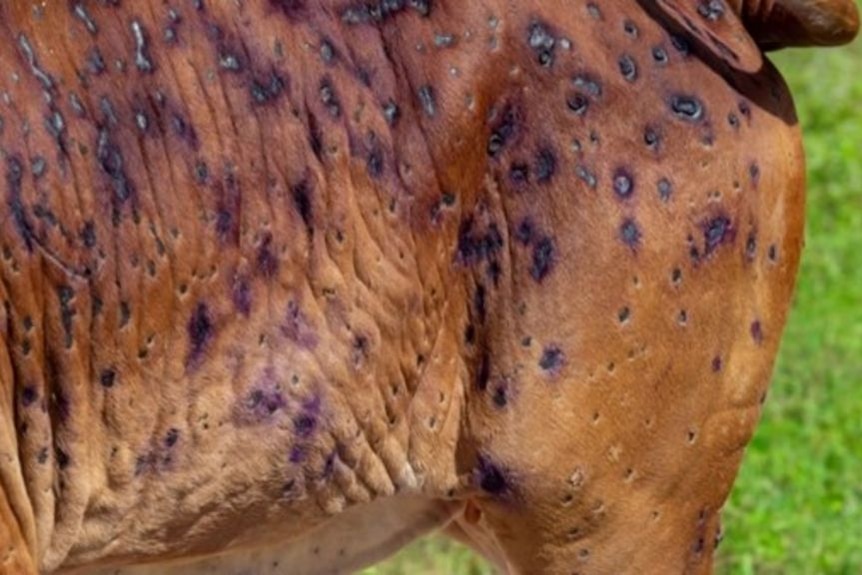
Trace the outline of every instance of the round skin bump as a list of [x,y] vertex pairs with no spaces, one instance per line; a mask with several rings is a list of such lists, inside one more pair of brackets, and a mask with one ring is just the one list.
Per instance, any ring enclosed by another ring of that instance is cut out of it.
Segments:
[[[668,0],[650,8],[634,0],[608,2],[393,0],[266,0],[242,2],[140,0],[135,2],[0,2],[0,397],[0,538],[0,571],[56,573],[278,572],[319,573],[357,569],[381,559],[416,537],[443,526],[510,573],[709,573],[720,513],[757,420],[790,304],[801,248],[805,173],[800,133],[787,88],[743,27],[752,16],[719,4]],[[828,12],[841,4],[806,4]]]

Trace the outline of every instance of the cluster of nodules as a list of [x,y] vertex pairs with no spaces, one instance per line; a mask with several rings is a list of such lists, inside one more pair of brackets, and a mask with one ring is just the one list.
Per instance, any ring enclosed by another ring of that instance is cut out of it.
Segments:
[[376,1],[354,2],[342,10],[341,15],[342,22],[349,25],[381,23],[405,10],[410,9],[425,17],[430,15],[432,8],[432,0],[380,0]]

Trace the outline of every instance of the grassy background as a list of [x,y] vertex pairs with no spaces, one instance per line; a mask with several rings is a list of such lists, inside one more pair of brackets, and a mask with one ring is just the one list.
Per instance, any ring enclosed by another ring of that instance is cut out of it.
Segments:
[[[766,409],[724,514],[726,536],[717,562],[720,575],[771,575],[862,574],[862,41],[841,50],[791,51],[777,54],[774,59],[792,86],[805,134],[809,176],[807,245],[794,307],[786,333]],[[385,564],[366,571],[366,575],[490,574],[490,570],[463,548],[442,539],[432,538],[416,543]]]

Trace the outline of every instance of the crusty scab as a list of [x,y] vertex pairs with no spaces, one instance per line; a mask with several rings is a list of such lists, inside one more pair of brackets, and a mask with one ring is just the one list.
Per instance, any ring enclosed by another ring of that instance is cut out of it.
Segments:
[[113,210],[113,221],[115,225],[119,223],[123,207],[135,195],[135,186],[127,174],[123,155],[120,149],[115,143],[108,127],[104,127],[99,130],[96,146],[96,156],[102,171],[109,179],[113,193],[110,199]]
[[555,35],[551,31],[550,26],[544,22],[540,21],[534,21],[530,26],[528,32],[528,42],[529,46],[533,51],[536,62],[543,67],[549,68],[553,65],[557,42]]
[[138,70],[144,73],[151,73],[155,71],[155,66],[150,55],[149,44],[149,37],[147,31],[138,19],[131,21],[131,29],[135,43],[134,63]]
[[82,22],[88,32],[92,35],[96,35],[98,32],[98,26],[91,16],[83,2],[78,1],[72,2],[70,6],[75,17]]
[[22,191],[23,166],[19,157],[15,155],[7,155],[6,160],[6,172],[5,176],[7,192],[6,202],[11,214],[13,223],[16,230],[28,251],[32,251],[34,246],[35,232],[27,213],[21,197]]

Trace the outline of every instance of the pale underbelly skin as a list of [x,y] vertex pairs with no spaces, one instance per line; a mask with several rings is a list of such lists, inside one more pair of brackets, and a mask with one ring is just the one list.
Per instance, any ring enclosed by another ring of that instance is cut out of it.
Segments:
[[338,574],[351,573],[380,561],[415,539],[447,525],[455,516],[461,505],[455,502],[432,502],[424,499],[395,496],[349,509],[337,517],[289,542],[264,548],[224,553],[210,558],[149,566],[68,570],[69,574],[106,575],[236,575],[244,573],[259,575],[288,573],[294,575]]
[[0,7],[0,91],[3,122],[2,311],[0,487],[10,505],[0,518],[17,529],[8,557],[38,564],[44,572],[184,572],[199,557],[201,572],[340,572],[379,560],[411,538],[447,525],[503,568],[521,573],[709,572],[722,507],[760,411],[791,297],[802,241],[804,167],[798,127],[786,87],[768,62],[758,74],[742,74],[672,35],[636,2],[413,2],[376,15],[356,3],[296,1],[167,4],[156,2]]

